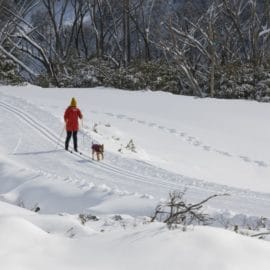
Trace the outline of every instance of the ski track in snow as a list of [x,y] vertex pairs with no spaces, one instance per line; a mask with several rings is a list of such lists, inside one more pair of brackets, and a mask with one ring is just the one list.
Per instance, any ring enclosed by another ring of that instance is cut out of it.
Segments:
[[[205,182],[201,180],[191,179],[153,166],[142,161],[136,161],[136,171],[124,169],[117,162],[118,157],[115,157],[112,153],[107,153],[108,160],[100,162],[92,161],[87,154],[83,150],[82,155],[74,152],[70,157],[87,163],[96,170],[100,170],[109,174],[124,178],[125,180],[154,186],[168,190],[182,190],[186,188],[190,197],[196,200],[207,196],[214,193],[228,193],[231,195],[229,199],[223,199],[223,205],[221,204],[225,209],[229,209],[241,202],[243,208],[256,209],[264,205],[264,208],[270,207],[270,194],[266,194],[242,189],[233,188],[228,186]],[[38,108],[26,103],[23,99],[5,96],[5,102],[0,101],[0,108],[8,112],[16,117],[33,129],[39,132],[42,137],[56,145],[65,143],[53,131],[43,124],[41,120],[38,120],[27,113],[33,110],[39,115],[45,113],[48,118],[48,112],[42,111]],[[184,138],[188,142],[197,147],[201,147],[207,151],[217,151],[208,146],[204,145],[199,141],[194,137],[190,136],[184,132],[180,132],[175,129],[160,126],[156,123],[149,123],[122,115],[115,115],[111,113],[105,113],[109,116],[125,120],[132,121],[152,127],[161,129],[165,131]],[[85,181],[80,179],[65,179],[66,182],[72,182],[82,189],[86,187]],[[239,157],[247,162],[251,162],[250,158],[244,157]],[[260,166],[265,166],[266,163],[258,164],[262,161],[253,161]],[[46,171],[38,173],[42,175],[52,175]],[[217,153],[231,156],[231,154],[220,151]],[[209,202],[209,205],[215,207],[215,202]],[[91,111],[94,113],[100,113],[96,111]],[[60,177],[54,174],[54,177]],[[137,172],[145,172],[143,174]],[[24,111],[19,108],[24,108]],[[118,158],[123,160],[125,158]]]
[[[120,168],[106,162],[96,162],[91,160],[88,155],[84,153],[80,154],[73,151],[73,155],[91,164],[91,166],[104,170],[110,173],[117,174],[140,182],[169,188],[174,189],[180,188],[179,184],[171,183],[165,182],[167,181],[162,181],[156,182],[156,179],[154,179],[133,173]],[[0,106],[6,110],[14,114],[28,125],[33,128],[40,132],[42,136],[44,136],[47,140],[59,145],[60,143],[63,145],[65,141],[59,140],[58,136],[46,127],[41,124],[36,120],[30,116],[26,113],[18,109],[3,102],[0,102]]]
[[226,151],[220,150],[205,144],[199,138],[195,136],[191,136],[191,135],[184,131],[180,131],[174,128],[167,127],[160,125],[157,123],[149,122],[131,117],[121,114],[115,114],[107,112],[99,112],[95,110],[90,111],[95,114],[104,114],[108,116],[116,118],[121,120],[125,120],[138,123],[139,124],[145,125],[151,128],[155,128],[161,130],[165,132],[168,132],[173,135],[178,136],[185,142],[195,147],[197,147],[205,151],[211,151],[219,154],[223,156],[231,157],[235,157],[240,159],[244,162],[248,163],[252,163],[255,165],[262,167],[270,167],[270,162],[266,162],[262,160],[255,160],[249,157],[241,155],[234,154]]
[[[174,181],[177,183],[159,180],[157,183],[157,179],[143,176],[123,169],[115,166],[105,161],[101,162],[96,162],[91,160],[88,155],[84,153],[80,154],[73,151],[73,155],[89,163],[93,166],[111,173],[120,175],[130,179],[149,184],[153,185],[157,185],[162,187],[166,187],[172,189],[177,189],[185,187],[189,188],[188,184],[183,184],[179,183],[179,180]],[[16,108],[5,103],[0,101],[0,106],[6,110],[14,114],[28,125],[33,128],[40,132],[42,136],[44,136],[47,140],[52,142],[58,145],[61,143],[63,146],[64,142],[63,140],[59,140],[58,136],[46,127],[44,126],[31,116],[24,112]],[[208,188],[202,188],[198,186],[192,186],[192,188],[205,190]],[[212,191],[215,192],[215,190],[208,189],[208,191]]]

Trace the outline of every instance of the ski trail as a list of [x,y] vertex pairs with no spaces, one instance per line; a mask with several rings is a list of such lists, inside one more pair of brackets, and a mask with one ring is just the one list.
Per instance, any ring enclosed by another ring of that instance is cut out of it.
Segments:
[[[112,173],[137,181],[144,183],[165,187],[173,189],[178,189],[187,185],[172,183],[168,183],[170,182],[159,180],[157,183],[157,179],[153,179],[140,175],[133,173],[127,171],[114,166],[107,163],[101,163],[93,161],[84,153],[81,154],[74,152],[73,155],[80,159],[82,159],[90,164],[95,167],[106,171],[107,172]],[[29,126],[35,129],[40,132],[42,136],[52,143],[57,144],[59,141],[56,135],[46,127],[41,124],[36,120],[32,117],[20,110],[0,101],[0,106],[6,110],[12,113],[17,117],[24,121]],[[194,186],[193,188],[202,189]],[[63,144],[63,140],[60,140]]]
[[[190,188],[210,192],[216,192],[216,190],[211,188],[199,187],[194,185],[190,185],[186,183],[175,183],[169,180],[165,181],[155,178],[146,177],[120,168],[110,164],[106,162],[100,162],[92,161],[87,154],[83,152],[80,154],[73,151],[73,155],[80,159],[82,159],[87,162],[92,166],[108,172],[108,173],[122,176],[131,180],[147,184],[164,187],[171,189]],[[26,113],[12,106],[0,101],[0,106],[10,112],[15,114],[19,118],[23,120],[29,126],[35,129],[41,133],[41,135],[54,144],[58,144],[59,140],[55,134],[32,117]],[[60,142],[65,143],[61,139]]]

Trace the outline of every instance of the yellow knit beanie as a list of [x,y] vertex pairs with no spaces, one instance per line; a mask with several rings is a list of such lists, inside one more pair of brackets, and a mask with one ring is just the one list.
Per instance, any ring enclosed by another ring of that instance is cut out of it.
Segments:
[[77,106],[77,102],[75,98],[73,97],[71,100],[70,106],[75,107]]

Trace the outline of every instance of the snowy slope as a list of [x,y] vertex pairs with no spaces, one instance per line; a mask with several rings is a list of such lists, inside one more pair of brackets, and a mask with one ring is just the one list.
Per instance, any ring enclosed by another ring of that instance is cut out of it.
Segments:
[[[169,190],[188,188],[189,198],[195,200],[219,192],[230,192],[231,198],[214,201],[211,206],[248,214],[270,216],[268,211],[270,186],[268,180],[270,168],[268,164],[270,160],[269,146],[270,129],[267,124],[269,108],[268,104],[243,101],[227,101],[175,96],[167,93],[133,92],[98,88],[94,89],[45,89],[30,86],[22,88],[2,88],[1,107],[4,122],[2,135],[5,148],[0,152],[5,152],[11,160],[24,164],[37,174],[48,174],[50,179],[55,176],[64,181],[76,182],[80,185],[106,185],[110,188],[123,191],[139,193],[140,195],[149,194],[158,200],[160,197],[166,198]],[[80,135],[80,148],[85,155],[74,158],[62,153],[64,136],[63,131],[63,111],[69,103],[72,96],[76,96],[79,105],[84,114],[83,131]],[[105,162],[93,163],[89,159],[91,142],[96,140],[105,144],[106,154]],[[134,139],[137,154],[122,148],[125,153],[121,154],[117,150],[128,143],[130,139]],[[97,124],[98,134],[92,131],[95,122]],[[257,193],[252,191],[259,191],[264,193]]]
[[269,242],[263,241],[240,235],[225,230],[198,226],[191,228],[184,232],[178,230],[170,231],[160,223],[145,224],[127,217],[118,222],[109,217],[97,222],[91,222],[84,226],[80,224],[77,217],[69,215],[41,215],[12,206],[0,202],[0,209],[5,211],[0,218],[0,243],[5,243],[0,250],[0,260],[1,269],[18,269],[22,270],[37,269],[63,269],[67,270],[82,269],[132,269],[163,269],[167,267],[174,269],[198,269],[206,270],[210,269],[233,270],[245,269],[246,270],[253,270],[255,265],[260,269],[269,269],[269,255],[270,249]]
[[[250,269],[252,265],[260,263],[261,269],[269,269],[270,261],[267,256],[270,247],[269,243],[245,237],[220,229],[199,227],[189,228],[188,232],[168,231],[162,223],[150,224],[145,216],[151,216],[159,200],[167,197],[169,191],[187,189],[186,199],[196,202],[215,193],[230,193],[229,197],[220,197],[208,202],[206,211],[230,219],[234,224],[254,221],[261,216],[270,217],[270,185],[268,180],[270,173],[270,128],[268,124],[269,104],[245,101],[230,101],[176,96],[166,93],[142,91],[134,92],[100,88],[90,89],[43,89],[29,85],[24,87],[0,87],[1,139],[0,150],[0,240],[9,244],[0,254],[2,269],[46,269],[56,264],[58,269],[87,269],[91,265],[96,269],[162,269],[171,265],[171,269],[177,269],[180,264],[186,269]],[[79,148],[82,154],[71,154],[63,150],[64,135],[63,112],[74,95],[84,116],[79,135]],[[105,144],[105,161],[99,162],[90,160],[90,148],[93,140]],[[81,213],[99,215],[101,220],[82,225],[78,217]],[[135,144],[136,152],[125,148],[131,138]],[[198,265],[188,256],[189,252],[199,258]],[[34,210],[37,206],[41,209],[38,214],[25,209]],[[16,261],[5,254],[16,254]],[[33,250],[36,242],[40,248]],[[116,214],[125,218],[118,220]],[[32,255],[38,259],[31,262]],[[37,262],[40,258],[47,263]],[[14,235],[10,239],[9,230]],[[21,206],[27,209],[19,208],[13,205]],[[106,261],[101,260],[106,254]],[[185,256],[179,257],[179,252]]]
[[[223,100],[199,99],[188,97],[175,96],[167,93],[137,92],[119,91],[99,88],[95,89],[70,89],[60,90],[50,89],[38,90],[32,87],[27,87],[22,91],[18,88],[7,89],[4,93],[18,97],[18,100],[13,100],[13,106],[27,110],[34,118],[43,117],[48,120],[44,124],[56,133],[57,137],[61,132],[63,111],[69,103],[72,96],[76,97],[85,117],[84,127],[90,131],[94,123],[104,125],[109,123],[112,127],[103,131],[107,137],[106,146],[117,151],[118,146],[112,138],[113,135],[121,139],[121,143],[126,144],[131,137],[141,152],[135,157],[186,176],[222,184],[262,191],[269,191],[268,181],[270,162],[270,152],[265,150],[269,145],[270,130],[268,116],[270,112],[270,105],[249,101],[227,101]],[[44,116],[45,112],[50,114],[50,118]],[[39,112],[33,111],[37,108],[43,110]]]
[[[233,234],[222,230],[198,227],[185,233],[177,231],[168,232],[166,228],[157,224],[153,224],[146,227],[141,225],[137,227],[120,231],[114,231],[109,233],[86,230],[83,237],[73,239],[48,233],[41,228],[46,226],[46,219],[41,220],[29,221],[20,217],[2,217],[0,221],[1,231],[0,237],[1,243],[6,243],[5,248],[0,251],[2,269],[49,269],[90,269],[141,269],[163,269],[167,267],[171,269],[179,269],[179,265],[184,269],[254,269],[254,264],[261,269],[266,269],[269,264],[268,256],[269,250],[269,243]],[[49,223],[54,223],[56,227],[60,227],[57,218],[52,218]],[[66,218],[66,224],[72,225],[70,219]],[[20,249],[20,253],[15,251]],[[196,260],[191,259],[196,256]],[[39,224],[39,228],[35,223]]]

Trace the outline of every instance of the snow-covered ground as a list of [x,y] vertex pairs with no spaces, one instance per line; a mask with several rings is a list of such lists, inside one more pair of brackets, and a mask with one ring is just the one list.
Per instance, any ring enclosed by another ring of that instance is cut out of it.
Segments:
[[[240,235],[222,228],[236,225],[255,228],[259,217],[270,218],[270,127],[269,123],[270,108],[269,104],[250,101],[205,99],[177,96],[168,93],[144,91],[134,92],[103,88],[87,89],[43,89],[29,85],[24,87],[0,87],[0,236],[0,269],[32,270],[54,268],[67,269],[165,269],[219,269],[269,269],[270,265],[270,242]],[[230,196],[215,198],[207,203],[205,211],[218,219],[213,222],[214,227],[188,227],[186,233],[179,230],[169,231],[161,222],[149,223],[149,216],[153,215],[155,207],[161,199],[166,199],[170,191],[186,189],[186,199],[191,202],[197,202],[213,194],[229,193]],[[65,137],[63,113],[74,95],[84,116],[79,135],[79,149],[83,154],[71,154],[62,149]],[[102,162],[92,161],[90,150],[92,141],[105,144],[105,158]],[[99,221],[91,220],[82,224],[79,214],[99,216]],[[125,148],[131,139],[134,143],[135,151]],[[37,207],[41,208],[37,214],[33,210]]]

